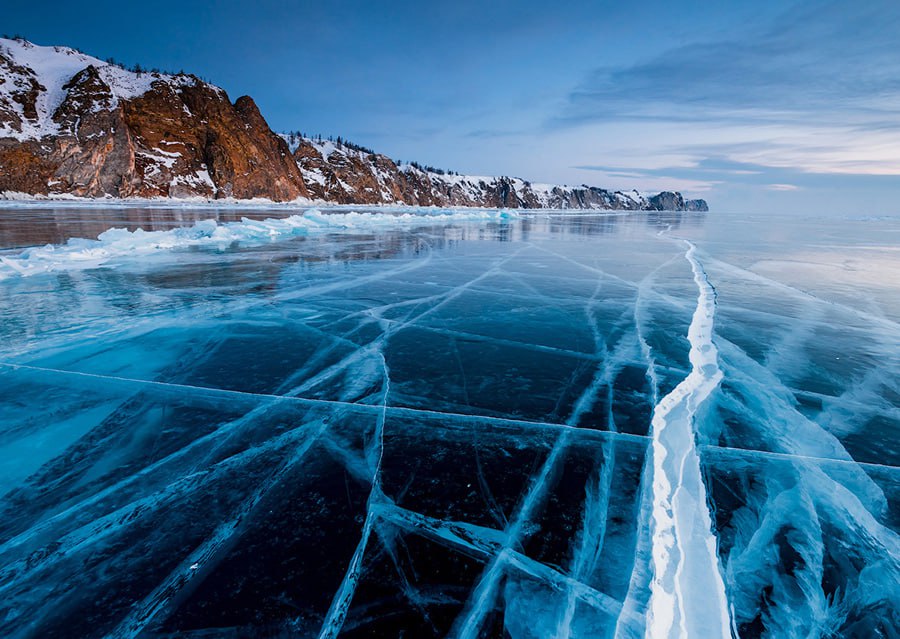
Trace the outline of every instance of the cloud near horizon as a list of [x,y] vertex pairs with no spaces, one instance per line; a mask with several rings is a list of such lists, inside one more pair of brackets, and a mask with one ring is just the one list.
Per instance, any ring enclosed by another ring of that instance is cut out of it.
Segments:
[[711,156],[746,164],[815,173],[858,175],[900,175],[900,3],[885,0],[857,3],[840,0],[826,3],[804,1],[766,25],[748,28],[737,39],[696,43],[673,48],[644,62],[620,67],[595,69],[569,95],[562,112],[548,123],[551,129],[599,127],[616,122],[638,122],[650,132],[664,128],[690,131],[695,143],[678,146],[686,158],[683,169]]

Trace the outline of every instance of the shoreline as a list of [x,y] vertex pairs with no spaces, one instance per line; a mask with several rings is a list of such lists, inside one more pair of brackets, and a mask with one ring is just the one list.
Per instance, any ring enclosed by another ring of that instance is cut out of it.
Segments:
[[53,207],[79,209],[104,208],[192,209],[235,209],[282,210],[297,211],[312,208],[323,208],[343,210],[370,209],[407,211],[412,210],[435,211],[486,211],[549,212],[562,212],[584,214],[600,214],[605,213],[619,215],[638,213],[693,213],[704,214],[708,211],[639,209],[581,208],[532,208],[482,207],[458,205],[439,206],[435,205],[416,205],[401,203],[361,203],[343,204],[329,201],[300,198],[290,201],[280,202],[264,198],[243,199],[225,198],[220,199],[202,198],[89,198],[62,194],[45,196],[11,192],[0,192],[0,209],[20,209]]

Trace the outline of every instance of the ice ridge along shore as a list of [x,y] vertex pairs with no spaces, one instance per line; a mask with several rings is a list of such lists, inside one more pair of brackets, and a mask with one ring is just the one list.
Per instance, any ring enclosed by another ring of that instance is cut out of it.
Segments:
[[0,255],[0,280],[15,276],[25,277],[60,271],[86,270],[111,265],[118,260],[190,247],[226,248],[233,244],[250,245],[285,240],[291,237],[325,232],[332,233],[384,227],[437,224],[456,222],[498,221],[518,217],[515,212],[499,210],[405,213],[361,213],[353,211],[342,213],[324,213],[317,209],[311,209],[301,214],[287,217],[256,220],[244,218],[240,221],[220,223],[212,219],[198,221],[191,226],[159,231],[129,230],[122,228],[112,228],[99,235],[97,239],[74,238],[62,245],[49,245],[30,248],[13,255]]

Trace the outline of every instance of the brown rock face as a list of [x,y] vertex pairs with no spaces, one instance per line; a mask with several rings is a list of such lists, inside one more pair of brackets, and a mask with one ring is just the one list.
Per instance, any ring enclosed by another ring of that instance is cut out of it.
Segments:
[[[441,175],[409,166],[401,168],[387,156],[329,143],[316,143],[308,139],[299,139],[293,156],[302,170],[310,193],[314,198],[345,204],[406,204],[416,206],[466,206],[495,208],[528,206],[527,202],[518,197],[512,179],[500,177],[488,183],[475,179]],[[539,204],[535,198],[533,205]]]
[[53,121],[59,125],[61,134],[52,138],[43,138],[38,148],[43,152],[43,161],[54,168],[47,180],[47,189],[51,192],[62,192],[95,197],[107,195],[119,196],[131,192],[140,180],[134,169],[134,144],[109,86],[101,79],[96,67],[89,66],[70,80],[64,87],[67,91],[66,97],[53,114]]
[[54,113],[52,119],[66,131],[77,133],[79,123],[83,116],[93,110],[109,111],[113,108],[115,100],[110,87],[102,80],[96,66],[90,65],[74,76],[63,87],[66,92],[66,98]]
[[386,156],[353,152],[348,153],[338,152],[330,153],[327,159],[311,140],[302,139],[292,155],[301,170],[311,196],[318,199],[344,204],[374,204],[403,201],[402,186],[396,164]]
[[166,83],[155,83],[150,91],[123,104],[125,126],[133,137],[136,150],[136,170],[141,177],[140,185],[131,195],[183,197],[198,195],[206,197],[263,198],[284,202],[308,195],[284,140],[272,133],[249,96],[231,104],[225,93],[201,82],[197,81],[180,88]]
[[[13,84],[16,90],[0,95],[0,128],[13,132],[9,138],[0,133],[0,191],[16,191],[35,194],[66,193],[88,197],[149,197],[266,198],[282,202],[309,195],[285,141],[271,131],[251,98],[242,97],[232,104],[225,92],[192,76],[139,75],[101,63],[86,65],[61,86],[65,96],[46,122],[40,123],[36,104],[45,87],[38,82],[39,73],[10,59],[16,48],[0,49],[0,81]],[[143,91],[111,88],[109,81],[139,85]],[[19,135],[29,123],[40,131],[40,135]],[[66,49],[58,54],[71,62],[74,52]]]
[[[206,197],[267,198],[281,202],[308,195],[285,141],[271,132],[250,98],[242,98],[232,105],[225,94],[202,83],[176,88],[165,82],[155,82],[150,90],[135,99],[116,101],[94,68],[90,66],[67,83],[68,95],[52,117],[62,130],[60,135],[34,143],[12,145],[15,156],[0,151],[0,163],[6,170],[0,172],[0,189],[38,193],[61,192],[90,197],[109,195],[117,197]],[[26,170],[33,165],[41,165],[41,170]],[[23,162],[28,153],[34,157]]]
[[[0,139],[0,185],[8,185],[16,187],[5,189],[31,194],[48,194],[48,180],[54,170],[54,165],[43,159],[39,149],[35,149],[36,143],[18,143],[13,140],[6,140]],[[3,186],[0,186],[0,190],[4,190]]]

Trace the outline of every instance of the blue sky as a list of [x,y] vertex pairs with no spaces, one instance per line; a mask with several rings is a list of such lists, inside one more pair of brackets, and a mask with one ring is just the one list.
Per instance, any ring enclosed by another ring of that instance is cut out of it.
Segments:
[[760,207],[785,212],[900,213],[900,1],[886,0],[707,2],[636,0],[629,2],[468,2],[259,1],[251,5],[231,0],[214,2],[64,3],[6,0],[1,31],[20,34],[40,44],[65,44],[131,64],[194,72],[226,89],[233,98],[250,93],[274,129],[340,135],[395,157],[476,174],[513,174],[530,180],[651,190],[676,189],[708,199],[714,209],[738,212]]

